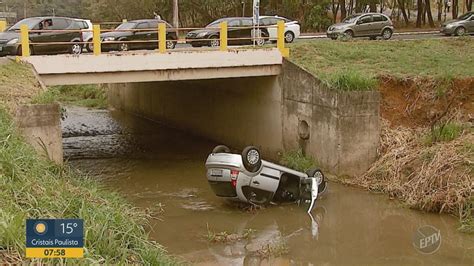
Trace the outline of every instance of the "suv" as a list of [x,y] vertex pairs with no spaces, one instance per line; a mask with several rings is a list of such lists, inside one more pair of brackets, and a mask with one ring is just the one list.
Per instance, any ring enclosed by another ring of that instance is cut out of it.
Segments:
[[166,49],[173,49],[177,42],[177,37],[176,30],[168,23],[166,21],[154,19],[143,19],[141,20],[135,20],[122,23],[113,31],[101,34],[102,48],[105,51],[112,51],[117,50],[122,51],[144,49],[158,49],[158,27],[159,23],[166,23]]
[[261,46],[265,44],[265,40],[270,36],[266,28],[262,28],[256,32],[261,34],[255,34],[253,27],[253,19],[246,17],[231,17],[229,18],[225,18],[219,19],[207,25],[205,29],[190,31],[186,36],[187,43],[192,45],[194,47],[208,46],[213,47],[218,47],[220,44],[220,31],[219,27],[220,23],[226,21],[228,26],[228,45],[235,45],[252,44],[255,39],[256,45]]
[[362,14],[357,14],[350,16],[346,18],[340,23],[335,24],[329,27],[327,31],[327,36],[335,41],[339,36],[344,35],[350,38],[357,37],[370,37],[370,39],[375,39],[380,35],[385,41],[391,38],[394,31],[393,23],[386,15],[379,13],[366,13]]
[[461,36],[467,34],[473,34],[474,32],[474,12],[470,12],[466,13],[454,20],[452,20],[442,24],[441,29],[441,33],[442,33],[449,36],[453,34],[457,36]]
[[[79,43],[82,41],[81,26],[75,19],[62,17],[33,17],[21,20],[9,28],[4,32],[0,34],[0,55],[21,55],[20,30],[21,25],[27,25],[29,30],[44,30],[44,32],[29,32],[29,38],[31,43],[30,48],[31,54],[50,54],[67,53],[78,54],[82,53],[82,45]],[[51,43],[57,43],[59,42],[72,43],[70,44],[48,44]],[[67,31],[55,32],[54,30],[71,30]],[[54,31],[47,32],[47,30],[52,30]]]

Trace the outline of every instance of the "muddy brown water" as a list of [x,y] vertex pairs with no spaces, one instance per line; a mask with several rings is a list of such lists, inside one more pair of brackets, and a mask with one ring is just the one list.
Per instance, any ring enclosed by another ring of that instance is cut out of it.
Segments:
[[[458,225],[456,218],[447,215],[429,214],[409,209],[383,195],[378,195],[331,182],[328,191],[317,203],[312,219],[306,212],[305,206],[290,205],[274,206],[251,212],[245,211],[214,196],[206,180],[204,162],[209,152],[216,144],[185,132],[169,128],[145,119],[118,112],[101,111],[75,107],[69,107],[63,124],[64,150],[70,165],[90,174],[124,196],[134,205],[140,208],[148,208],[157,219],[150,219],[150,237],[163,245],[172,254],[190,262],[198,264],[233,265],[299,265],[322,264],[335,265],[390,264],[396,265],[407,264],[446,265],[457,264],[474,265],[474,236],[459,233],[456,229]],[[437,251],[429,255],[420,253],[413,245],[413,240],[418,228],[424,225],[430,225],[440,230],[441,244]],[[225,243],[210,243],[207,238],[208,232],[223,232],[243,234],[252,230],[251,238]],[[287,247],[288,253],[277,258],[264,259],[269,246],[276,253]]]

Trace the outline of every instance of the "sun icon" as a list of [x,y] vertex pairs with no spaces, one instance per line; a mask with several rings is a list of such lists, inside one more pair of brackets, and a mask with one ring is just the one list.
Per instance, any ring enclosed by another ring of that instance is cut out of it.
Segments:
[[36,233],[40,235],[41,235],[45,234],[47,230],[47,226],[46,223],[42,222],[37,222],[39,223],[36,223],[34,228]]

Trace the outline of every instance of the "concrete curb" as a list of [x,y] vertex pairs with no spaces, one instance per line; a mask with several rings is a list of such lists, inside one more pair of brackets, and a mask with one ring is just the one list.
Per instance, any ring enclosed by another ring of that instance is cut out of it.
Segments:
[[[396,32],[393,34],[394,36],[415,35],[419,35],[434,34],[441,33],[438,31],[421,31],[419,32]],[[320,33],[322,34],[308,35],[302,35],[297,39],[312,39],[327,38],[326,34]]]

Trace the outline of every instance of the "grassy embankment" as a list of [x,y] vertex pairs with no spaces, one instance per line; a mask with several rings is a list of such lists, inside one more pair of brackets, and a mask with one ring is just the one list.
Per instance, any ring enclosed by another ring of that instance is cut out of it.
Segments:
[[[24,258],[25,240],[25,218],[82,218],[85,222],[85,260],[69,260],[61,262],[71,263],[140,264],[162,265],[176,263],[174,259],[168,256],[160,245],[148,240],[144,227],[148,217],[140,210],[134,208],[118,195],[105,189],[98,183],[66,167],[57,166],[38,155],[17,133],[8,110],[17,103],[24,102],[40,91],[30,70],[27,66],[15,63],[9,63],[0,66],[0,93],[2,103],[0,107],[0,245],[0,262],[20,263],[28,261]],[[29,262],[59,263],[59,261],[34,260]],[[13,88],[6,92],[5,88]],[[12,104],[6,108],[4,104]]]
[[103,109],[107,108],[107,100],[106,95],[104,89],[97,85],[71,85],[67,86],[57,86],[51,87],[45,92],[35,96],[31,102],[38,104],[55,102],[59,102],[66,105],[72,105],[92,108],[96,108]]
[[405,202],[408,206],[426,211],[445,212],[459,216],[462,223],[461,230],[474,233],[474,202],[471,189],[474,173],[474,133],[472,119],[474,108],[474,38],[463,38],[440,40],[399,41],[352,41],[348,42],[332,41],[304,42],[291,45],[291,60],[328,83],[335,89],[352,90],[379,89],[382,97],[381,103],[382,131],[379,158],[367,173],[359,177],[348,179],[341,178],[344,182],[360,185],[371,190],[384,192]]

